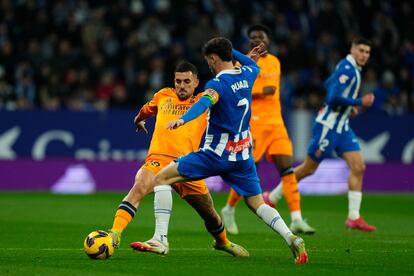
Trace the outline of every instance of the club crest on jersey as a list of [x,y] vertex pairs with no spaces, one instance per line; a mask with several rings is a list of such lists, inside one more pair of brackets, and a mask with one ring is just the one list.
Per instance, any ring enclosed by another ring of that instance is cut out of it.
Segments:
[[167,103],[170,103],[174,100],[172,98],[168,98],[164,101]]
[[339,82],[342,84],[346,83],[346,82],[349,78],[347,75],[343,74],[339,77]]
[[249,88],[249,86],[247,80],[243,80],[232,84],[231,87],[233,91],[234,92],[235,92],[241,89],[245,88]]

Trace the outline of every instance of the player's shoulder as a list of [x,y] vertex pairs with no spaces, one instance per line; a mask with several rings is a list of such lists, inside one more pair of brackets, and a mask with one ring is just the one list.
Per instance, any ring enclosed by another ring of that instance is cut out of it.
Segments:
[[222,75],[218,76],[217,76],[211,79],[206,83],[205,87],[206,89],[211,88],[216,88],[220,86],[221,86],[222,82],[221,77],[222,79]]
[[166,87],[159,90],[154,94],[154,98],[159,98],[170,97],[176,94],[175,89],[170,87]]
[[355,71],[355,69],[352,63],[350,62],[345,58],[338,63],[338,64],[335,71],[336,71],[336,74],[342,75],[353,76],[356,74]]
[[277,63],[281,63],[280,62],[277,56],[271,53],[269,53],[265,56],[265,60],[269,62]]

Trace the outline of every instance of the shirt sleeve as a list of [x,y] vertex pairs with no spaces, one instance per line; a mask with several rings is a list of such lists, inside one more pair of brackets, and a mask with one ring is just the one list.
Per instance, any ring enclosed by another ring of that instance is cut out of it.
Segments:
[[202,96],[185,114],[180,117],[184,122],[185,123],[195,119],[203,114],[206,110],[212,106],[212,103],[210,99],[206,96]]
[[340,67],[334,75],[333,74],[329,80],[328,78],[328,87],[329,87],[327,99],[327,103],[331,105],[355,106],[363,105],[361,98],[354,99],[352,98],[342,96],[343,91],[349,86],[353,78],[355,77],[353,71],[345,69]]
[[222,91],[219,79],[215,78],[207,82],[207,83],[205,86],[205,90],[206,91],[202,92],[202,97],[206,97],[211,101],[212,105],[214,105],[218,102],[222,95],[220,95],[221,91]]
[[142,121],[153,116],[157,113],[158,109],[158,107],[159,93],[155,93],[152,99],[149,101],[143,106],[142,107],[138,113],[138,121]]

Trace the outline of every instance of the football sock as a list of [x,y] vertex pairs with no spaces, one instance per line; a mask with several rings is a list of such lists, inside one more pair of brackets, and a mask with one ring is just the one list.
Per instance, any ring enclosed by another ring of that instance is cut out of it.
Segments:
[[300,193],[299,193],[297,180],[292,168],[289,169],[291,170],[286,170],[283,172],[281,172],[283,185],[282,184],[283,193],[286,199],[288,206],[289,210],[292,212],[296,211],[300,211]]
[[349,218],[353,220],[358,219],[360,216],[360,212],[359,214],[362,198],[362,192],[356,191],[348,191],[348,211],[349,209],[348,218]]
[[269,200],[275,204],[282,198],[283,193],[282,182],[281,182],[270,192],[269,196]]
[[227,237],[226,231],[223,224],[221,223],[219,227],[214,229],[207,229],[210,234],[214,237],[218,245],[223,246],[224,246],[230,243],[230,242]]
[[133,218],[135,216],[137,209],[131,204],[127,201],[123,201],[118,207],[115,216],[112,228],[111,229],[118,232],[122,232],[127,226]]
[[154,238],[164,243],[168,243],[168,236],[167,238],[168,232],[169,220],[171,215],[172,209],[172,195],[171,190],[172,190],[171,186],[167,185],[159,185],[154,188],[154,194],[155,192],[154,201],[154,205],[155,223],[156,221],[155,229]]
[[230,189],[229,196],[228,195],[227,206],[235,208],[239,201],[240,201],[241,197],[234,189]]
[[276,210],[272,208],[266,204],[262,204],[256,211],[257,215],[268,225],[275,231],[279,233],[285,240],[289,246],[291,245],[291,241],[290,237],[292,233],[281,217],[277,210]]

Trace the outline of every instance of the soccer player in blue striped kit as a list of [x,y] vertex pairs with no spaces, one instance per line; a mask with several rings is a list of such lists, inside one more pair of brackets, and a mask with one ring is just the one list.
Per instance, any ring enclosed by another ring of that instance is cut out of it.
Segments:
[[[315,121],[313,129],[313,136],[308,147],[307,156],[302,164],[295,168],[296,177],[298,181],[314,173],[323,159],[331,156],[332,151],[345,160],[350,170],[348,181],[349,190],[348,193],[348,217],[344,225],[350,229],[355,229],[367,232],[371,232],[377,229],[373,226],[368,224],[360,215],[360,209],[362,198],[362,184],[365,166],[358,141],[353,131],[349,126],[349,116],[355,116],[358,112],[357,106],[370,107],[374,101],[374,95],[370,93],[358,98],[358,94],[361,82],[361,76],[360,72],[363,66],[365,66],[370,56],[371,48],[371,42],[364,38],[357,38],[353,40],[349,54],[339,62],[335,70],[325,82],[327,93],[326,103],[323,109],[319,113]],[[265,198],[275,205],[282,195],[281,183]]]
[[[157,227],[162,231],[163,236],[167,237],[169,219],[172,211],[172,205],[171,184],[191,179],[202,179],[212,176],[220,175],[224,181],[244,197],[247,205],[254,212],[268,225],[282,236],[291,249],[297,264],[304,264],[308,262],[308,257],[303,239],[293,234],[287,226],[277,211],[264,203],[254,161],[251,154],[251,136],[249,126],[251,112],[250,108],[252,96],[251,89],[260,69],[253,60],[233,49],[230,41],[226,38],[218,37],[210,40],[204,45],[203,52],[206,60],[215,77],[205,85],[205,95],[184,114],[180,119],[170,122],[167,127],[172,131],[204,113],[207,109],[209,110],[207,127],[204,146],[197,152],[190,153],[177,159],[159,172],[155,179],[155,186],[154,209]],[[250,52],[256,57],[261,53],[262,45]],[[232,61],[232,57],[239,61],[242,66],[234,68]]]

